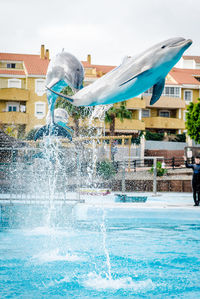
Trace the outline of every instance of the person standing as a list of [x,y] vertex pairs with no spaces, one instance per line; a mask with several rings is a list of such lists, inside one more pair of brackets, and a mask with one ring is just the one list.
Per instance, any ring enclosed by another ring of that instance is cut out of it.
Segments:
[[200,155],[197,155],[195,158],[195,164],[189,164],[186,159],[185,161],[185,165],[187,168],[191,168],[193,169],[192,186],[193,192],[194,206],[199,206],[200,200]]

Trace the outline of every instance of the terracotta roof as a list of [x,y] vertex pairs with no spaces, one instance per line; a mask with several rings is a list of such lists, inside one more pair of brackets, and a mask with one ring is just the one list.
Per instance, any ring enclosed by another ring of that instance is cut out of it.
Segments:
[[86,68],[96,68],[97,73],[98,72],[103,72],[101,73],[105,74],[114,69],[117,66],[102,65],[97,65],[91,64],[86,61],[82,61],[83,67]]
[[190,56],[186,55],[188,56],[182,56],[184,60],[195,60],[196,63],[200,63],[200,56]]
[[151,97],[149,96],[144,96],[144,98],[146,102],[146,107],[157,108],[171,108],[169,109],[185,108],[185,103],[182,99],[178,98],[174,98],[170,97],[162,96],[161,97],[154,105],[150,105],[150,101]]
[[[22,54],[6,53],[0,53],[0,61],[4,61],[2,60],[8,61],[12,61],[12,62],[16,61],[20,61],[24,62],[25,67],[28,74],[29,75],[46,75],[47,68],[49,63],[49,60],[45,58],[46,59],[41,59],[40,56],[41,55]],[[17,71],[13,70],[11,70],[15,72]]]
[[170,73],[166,76],[165,83],[165,85],[178,85],[177,81],[172,77]]
[[175,80],[178,84],[185,84],[200,85],[200,83],[196,78],[195,80],[195,76],[200,77],[200,69],[187,69],[173,68],[170,72],[170,74]]

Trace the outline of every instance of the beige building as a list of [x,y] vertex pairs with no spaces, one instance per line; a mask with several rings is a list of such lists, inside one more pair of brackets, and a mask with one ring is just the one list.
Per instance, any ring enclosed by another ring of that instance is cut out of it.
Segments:
[[41,47],[40,55],[4,53],[0,53],[0,125],[5,127],[7,126],[11,126],[15,129],[25,130],[27,132],[33,128],[39,127],[45,124],[45,120],[47,109],[47,104],[45,88],[45,78],[47,69],[49,62],[49,51],[45,49],[44,44]]
[[[10,126],[19,130],[27,132],[34,128],[38,128],[46,123],[47,103],[45,88],[45,77],[49,61],[49,52],[42,44],[39,55],[4,53],[0,53],[0,125],[5,127]],[[165,87],[161,98],[152,106],[149,105],[152,89],[148,90],[140,97],[134,98],[126,101],[127,107],[132,113],[132,119],[122,121],[116,119],[116,134],[137,134],[139,131],[148,130],[156,132],[181,133],[185,130],[185,119],[186,107],[191,101],[196,102],[200,95],[200,56],[183,56],[179,68],[173,68],[167,77]],[[91,84],[95,80],[112,70],[115,66],[96,65],[91,63],[91,56],[88,54],[87,61],[82,61],[85,71],[85,85]],[[104,128],[106,133],[109,133],[109,125],[105,123]],[[69,125],[74,126],[72,120]]]

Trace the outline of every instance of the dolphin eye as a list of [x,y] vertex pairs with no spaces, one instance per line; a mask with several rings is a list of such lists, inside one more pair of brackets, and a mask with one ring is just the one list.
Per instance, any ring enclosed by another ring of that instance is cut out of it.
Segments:
[[160,48],[164,49],[166,46],[167,45],[164,45]]
[[78,71],[80,71],[78,67],[76,71],[80,72]]

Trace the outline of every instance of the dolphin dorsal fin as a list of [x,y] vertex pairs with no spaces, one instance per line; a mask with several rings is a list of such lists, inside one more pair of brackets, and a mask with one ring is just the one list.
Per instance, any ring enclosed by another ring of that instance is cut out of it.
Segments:
[[124,64],[131,58],[133,57],[127,55],[123,57],[121,65],[122,64]]
[[165,84],[165,78],[162,79],[154,85],[153,86],[153,93],[150,101],[150,105],[152,105],[158,101],[163,91]]

